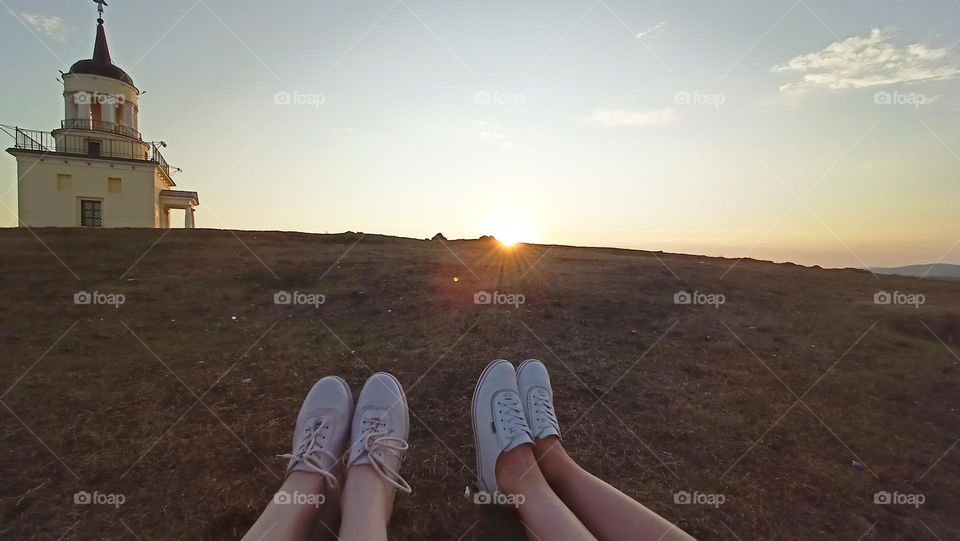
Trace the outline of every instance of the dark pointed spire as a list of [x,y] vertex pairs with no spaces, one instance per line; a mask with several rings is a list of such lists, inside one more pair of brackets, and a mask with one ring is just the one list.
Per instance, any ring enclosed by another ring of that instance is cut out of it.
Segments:
[[104,28],[104,22],[102,18],[98,18],[98,23],[96,35],[94,51],[92,59],[96,61],[105,63],[112,64]]
[[93,57],[90,59],[77,61],[69,70],[69,74],[88,74],[112,78],[134,86],[132,78],[120,68],[113,64],[109,50],[102,15],[103,6],[108,4],[103,0],[94,0],[98,5],[100,16],[97,20],[97,27]]

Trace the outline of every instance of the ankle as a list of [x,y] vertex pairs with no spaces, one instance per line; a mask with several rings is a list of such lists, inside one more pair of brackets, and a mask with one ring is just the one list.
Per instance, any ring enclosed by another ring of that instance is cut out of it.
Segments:
[[554,477],[556,473],[566,467],[568,463],[572,460],[567,454],[559,437],[552,435],[536,440],[533,447],[533,453],[540,468],[544,475],[548,479]]
[[496,480],[500,492],[506,494],[519,494],[535,488],[541,483],[546,484],[540,471],[534,454],[532,445],[525,444],[517,447],[500,455],[496,464]]
[[378,509],[382,511],[382,515],[370,515],[369,519],[382,520],[384,524],[388,524],[392,511],[396,489],[382,478],[370,464],[356,464],[349,467],[347,474],[343,497],[343,508],[354,507],[361,509]]
[[290,472],[279,490],[294,491],[309,494],[321,494],[328,495],[336,492],[339,489],[324,475],[313,472],[297,470]]
[[374,467],[369,464],[353,464],[347,470],[347,480],[348,486],[351,481],[356,485],[365,487],[363,489],[366,498],[381,501],[392,500],[396,489],[382,478]]

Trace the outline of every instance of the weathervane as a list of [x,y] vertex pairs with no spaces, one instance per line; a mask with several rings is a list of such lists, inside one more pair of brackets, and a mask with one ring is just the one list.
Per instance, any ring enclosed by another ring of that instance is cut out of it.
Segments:
[[105,0],[93,0],[98,6],[99,19],[102,23],[102,17],[104,9],[103,10],[104,6],[109,6]]

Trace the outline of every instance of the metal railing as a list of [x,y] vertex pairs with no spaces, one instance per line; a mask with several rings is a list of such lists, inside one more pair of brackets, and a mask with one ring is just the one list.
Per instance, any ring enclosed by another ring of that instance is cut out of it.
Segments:
[[25,130],[18,128],[14,128],[14,148],[27,150],[50,151],[55,151],[55,142],[51,133],[32,130]]
[[119,158],[156,163],[170,178],[170,166],[155,143],[148,143],[141,141],[92,140],[83,130],[63,129],[56,132],[23,129],[14,127],[14,148],[16,149],[65,154],[88,157]]
[[150,143],[151,155],[151,161],[157,162],[161,169],[170,177],[170,166],[161,153],[157,144],[155,143]]
[[61,129],[67,129],[90,130],[118,134],[140,140],[141,136],[140,132],[130,127],[118,123],[101,121],[88,119],[66,119],[61,122]]

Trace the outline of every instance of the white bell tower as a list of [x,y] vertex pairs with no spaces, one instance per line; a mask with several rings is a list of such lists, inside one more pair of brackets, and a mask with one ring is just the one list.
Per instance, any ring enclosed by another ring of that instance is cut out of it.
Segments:
[[[130,76],[123,70],[112,63],[106,38],[101,4],[97,27],[93,58],[77,61],[63,77],[64,87],[64,119],[59,130],[54,131],[58,150],[62,151],[145,159],[149,157],[147,143],[143,142],[139,130],[139,92]],[[93,139],[75,135],[77,130],[91,130],[104,134]]]
[[58,127],[50,132],[13,127],[14,146],[6,151],[16,157],[18,165],[18,204],[20,225],[34,227],[170,227],[170,214],[173,209],[185,211],[184,225],[188,228],[195,227],[195,208],[200,205],[197,192],[172,189],[177,185],[171,177],[171,168],[162,155],[157,144],[142,140],[139,122],[139,91],[130,75],[113,63],[107,43],[103,17],[104,0],[94,0],[99,6],[93,58],[77,61],[63,76],[63,119]]

